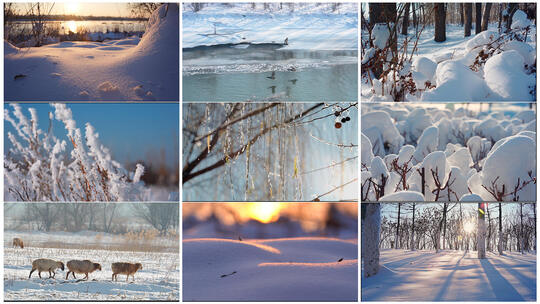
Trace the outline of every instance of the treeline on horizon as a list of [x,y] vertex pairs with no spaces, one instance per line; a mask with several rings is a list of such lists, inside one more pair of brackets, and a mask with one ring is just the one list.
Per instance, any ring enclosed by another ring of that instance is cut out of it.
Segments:
[[[72,15],[41,15],[40,18],[47,21],[96,21],[105,20],[110,21],[108,20],[125,21],[147,21],[149,18],[137,17],[125,17],[115,16],[117,17],[109,16],[96,16],[88,15],[90,16]],[[38,16],[34,15],[30,15],[27,14],[23,15],[13,15],[11,21],[29,21],[33,20]]]

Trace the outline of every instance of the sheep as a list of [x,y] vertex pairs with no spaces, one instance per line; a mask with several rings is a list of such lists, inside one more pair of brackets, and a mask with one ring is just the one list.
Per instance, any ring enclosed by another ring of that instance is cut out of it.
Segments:
[[[56,269],[59,268],[63,271],[64,271],[64,264],[61,262],[48,259],[40,258],[42,259],[37,259],[32,262],[32,269],[29,275],[29,279],[30,279],[33,272],[34,272],[37,268],[39,277],[41,278],[41,272],[48,271],[49,273],[49,278],[54,278],[56,273],[55,272]],[[51,272],[53,273],[51,277]]]
[[24,248],[24,245],[22,239],[18,238],[13,238],[13,242],[12,243],[13,247],[17,247]]
[[135,263],[115,262],[117,263],[112,263],[111,267],[113,272],[112,277],[112,281],[116,280],[117,282],[117,278],[118,274],[125,274],[126,276],[126,283],[128,280],[130,274],[133,278],[134,281],[134,274],[140,269],[142,269],[142,264],[140,263]]
[[70,260],[66,265],[69,270],[66,276],[66,280],[68,279],[70,272],[76,280],[75,273],[83,273],[86,275],[85,279],[89,279],[88,274],[93,272],[96,270],[102,270],[101,265],[98,263],[94,263],[89,260]]

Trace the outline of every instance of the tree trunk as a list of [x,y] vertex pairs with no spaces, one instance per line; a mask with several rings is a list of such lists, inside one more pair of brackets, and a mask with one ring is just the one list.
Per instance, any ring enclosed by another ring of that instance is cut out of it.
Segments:
[[460,18],[460,25],[463,26],[464,24],[464,4],[462,3],[459,4]]
[[445,4],[443,3],[436,3],[434,4],[435,16],[435,36],[434,40],[437,42],[444,42],[446,39],[446,19]]
[[471,35],[472,19],[472,3],[465,3],[464,6],[464,16],[465,20],[464,27],[464,37],[468,37]]
[[362,258],[364,262],[364,277],[369,277],[377,274],[379,270],[379,250],[380,228],[380,203],[365,203],[361,205],[361,214],[362,222],[361,220],[362,236]]
[[410,7],[411,3],[406,3],[404,12],[402,28],[401,34],[403,35],[407,35],[408,28],[409,24],[409,19]]
[[509,3],[508,5],[507,12],[508,16],[507,14],[506,27],[507,31],[509,31],[511,27],[513,16],[515,12],[517,9],[517,4],[515,3]]
[[491,248],[491,222],[489,209],[490,208],[486,207],[486,210],[488,218],[487,238],[487,249],[488,251],[492,251]]
[[415,29],[415,34],[417,34],[418,30],[418,20],[416,11],[417,7],[418,6],[414,3],[410,4],[412,5],[413,23],[413,25]]
[[415,249],[414,231],[415,225],[415,210],[416,204],[412,202],[413,206],[412,224],[411,235],[411,243],[410,248],[411,246],[411,251],[414,251]]
[[498,249],[499,255],[503,255],[503,239],[502,220],[502,207],[500,202],[499,205],[499,238]]
[[481,259],[485,259],[486,257],[485,246],[485,236],[486,232],[485,221],[485,207],[484,203],[478,203],[478,217],[477,238],[477,248],[478,258]]
[[519,238],[520,242],[520,250],[523,255],[524,253],[524,243],[523,226],[523,203],[519,203],[520,205],[520,234]]
[[401,248],[399,238],[400,219],[401,211],[401,203],[398,203],[398,210],[397,225],[395,241],[395,247],[396,249],[400,249]]
[[534,249],[536,252],[537,245],[536,247],[537,234],[536,230],[537,226],[536,221],[536,203],[532,203],[534,218],[534,238],[535,236],[534,243]]
[[481,32],[481,28],[482,10],[482,4],[480,3],[475,3],[475,34],[477,34]]
[[442,248],[443,250],[446,249],[446,229],[447,213],[448,207],[447,203],[443,203],[443,241]]
[[492,3],[486,3],[485,6],[482,22],[481,29],[481,31],[485,31],[488,29],[490,13],[492,5]]

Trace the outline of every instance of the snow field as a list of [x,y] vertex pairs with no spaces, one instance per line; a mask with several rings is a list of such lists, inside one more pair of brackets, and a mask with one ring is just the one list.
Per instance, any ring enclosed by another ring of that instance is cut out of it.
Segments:
[[362,301],[536,301],[536,253],[521,254],[507,251],[502,257],[487,251],[485,259],[477,259],[477,251],[441,251],[437,253],[427,251],[391,250],[381,250],[380,261],[381,267],[379,273],[372,277],[362,279]]
[[246,240],[240,241],[224,239],[191,239],[183,241],[183,301],[357,301],[358,273],[357,240],[350,241],[328,238],[307,238],[291,238],[260,240]]
[[[249,3],[234,3],[233,7],[216,3],[214,4],[207,4],[199,12],[193,12],[191,8],[186,5],[183,6],[182,18],[183,22],[183,49],[203,45],[211,45],[242,42],[263,43],[271,42],[282,43],[287,36],[290,44],[282,49],[286,50],[299,49],[324,50],[357,49],[357,36],[358,30],[357,3],[343,3],[337,12],[332,12],[329,4],[317,5],[313,3],[295,3],[295,8],[293,12],[287,9],[287,4],[283,4],[284,10],[266,11],[259,5],[254,11]],[[217,35],[213,35],[215,28]]]
[[[124,301],[157,300],[179,301],[179,256],[177,252],[170,253],[102,250],[24,247],[25,249],[4,247],[4,294],[5,300],[111,300]],[[62,271],[58,268],[55,278],[48,279],[48,272],[42,272],[42,279],[38,278],[37,271],[32,274],[32,278],[28,279],[32,261],[38,258],[46,258],[61,261],[65,264],[72,259],[87,259],[101,264],[103,270],[90,273],[88,281],[77,281],[85,276],[76,273],[77,280],[72,278],[65,280],[65,276],[68,270]],[[120,261],[142,263],[143,269],[135,273],[135,280],[130,279],[126,284],[124,275],[119,275],[118,282],[111,282],[112,273],[111,264]]]

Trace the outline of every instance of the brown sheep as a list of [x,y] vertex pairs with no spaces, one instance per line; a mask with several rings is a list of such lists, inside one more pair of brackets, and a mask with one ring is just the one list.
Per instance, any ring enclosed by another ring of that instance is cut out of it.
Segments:
[[[39,277],[41,278],[41,272],[48,271],[49,273],[49,278],[54,278],[55,276],[55,269],[60,268],[63,272],[64,268],[64,264],[63,263],[48,259],[45,259],[41,258],[43,259],[38,259],[33,261],[32,264],[32,269],[29,275],[29,279],[34,271],[35,271],[37,268]],[[51,272],[53,273],[51,277]]]
[[12,243],[13,247],[17,247],[24,248],[24,245],[22,239],[18,238],[13,238],[13,242]]
[[126,282],[127,282],[130,275],[132,276],[134,281],[134,274],[140,269],[142,269],[142,264],[140,263],[135,263],[115,262],[117,263],[112,263],[112,272],[113,270],[112,279],[114,282],[115,278],[117,282],[117,278],[118,274],[125,274],[126,276]]
[[98,263],[94,263],[89,260],[70,260],[66,265],[69,270],[66,276],[66,280],[68,279],[70,272],[76,280],[75,273],[82,273],[86,274],[85,279],[89,279],[88,274],[93,272],[96,270],[102,270],[101,265]]

